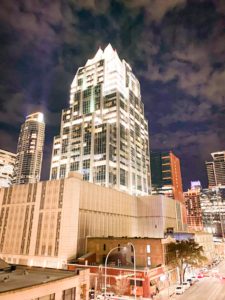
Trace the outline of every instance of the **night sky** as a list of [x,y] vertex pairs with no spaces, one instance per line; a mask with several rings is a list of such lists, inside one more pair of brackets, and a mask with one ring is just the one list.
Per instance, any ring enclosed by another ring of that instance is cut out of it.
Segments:
[[190,180],[201,180],[203,186],[207,186],[206,173],[204,162],[210,159],[210,153],[214,151],[225,150],[225,1],[152,0],[1,0],[0,11],[0,149],[16,152],[17,143],[20,127],[29,113],[41,111],[45,114],[46,128],[46,138],[42,179],[47,179],[49,175],[51,151],[53,136],[59,133],[61,110],[69,106],[69,93],[70,85],[79,66],[83,66],[88,58],[93,58],[100,45],[103,49],[109,42],[116,49],[120,58],[124,58],[131,66],[141,85],[142,99],[145,105],[145,114],[149,121],[151,150],[173,150],[181,160],[184,189],[189,187]]

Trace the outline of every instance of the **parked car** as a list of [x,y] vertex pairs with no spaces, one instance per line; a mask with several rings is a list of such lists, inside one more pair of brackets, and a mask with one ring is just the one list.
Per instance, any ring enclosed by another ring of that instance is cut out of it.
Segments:
[[197,277],[196,276],[192,276],[191,278],[193,282],[199,281]]
[[110,299],[116,295],[112,292],[107,292],[105,293],[107,294],[103,293],[97,296],[97,300],[105,300],[103,299],[107,300]]
[[178,285],[177,287],[176,285],[175,292],[177,294],[183,294],[185,290],[185,289],[182,285]]
[[189,278],[186,280],[190,285],[191,286],[192,286],[194,282],[192,279],[193,278]]
[[94,299],[95,297],[95,290],[94,289],[90,289],[89,292],[89,299]]
[[182,284],[185,289],[185,290],[189,288],[190,287],[190,283],[186,281],[185,280]]
[[110,298],[113,300],[129,300],[129,296],[115,296],[117,295],[113,296]]

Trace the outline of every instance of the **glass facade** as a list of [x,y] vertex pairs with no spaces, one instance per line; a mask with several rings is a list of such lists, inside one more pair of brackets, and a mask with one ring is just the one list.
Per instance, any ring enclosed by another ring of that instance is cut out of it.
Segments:
[[43,154],[43,150],[45,131],[45,124],[43,118],[43,114],[38,112],[27,116],[25,123],[21,127],[17,148],[17,152],[14,170],[13,181],[14,184],[19,184],[34,183],[40,181],[41,167]]

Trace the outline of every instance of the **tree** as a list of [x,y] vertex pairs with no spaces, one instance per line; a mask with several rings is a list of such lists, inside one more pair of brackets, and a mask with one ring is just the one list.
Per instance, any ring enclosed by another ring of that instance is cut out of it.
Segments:
[[194,266],[200,266],[207,261],[207,259],[203,254],[203,247],[196,243],[194,240],[190,239],[191,240],[184,240],[180,241],[172,242],[167,245],[167,264],[173,266],[175,266],[179,268],[180,280],[181,284],[184,280],[186,269],[189,265]]
[[129,288],[129,280],[126,275],[119,275],[118,277],[117,275],[116,285],[115,283],[114,289],[116,294],[120,296],[126,294],[124,293],[128,292]]

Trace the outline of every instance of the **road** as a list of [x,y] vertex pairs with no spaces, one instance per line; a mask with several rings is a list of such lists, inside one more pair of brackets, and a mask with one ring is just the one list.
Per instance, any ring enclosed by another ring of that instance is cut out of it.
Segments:
[[[160,295],[156,298],[154,299],[166,300],[170,299],[183,300],[225,300],[225,279],[223,279],[212,277],[207,277],[201,279],[192,286],[187,290],[185,291],[183,295],[174,295],[171,297],[169,299],[165,292]],[[218,268],[219,272],[220,275],[224,275],[225,277],[225,261],[223,261],[215,268]]]

